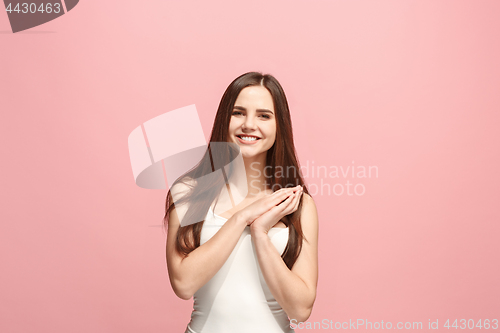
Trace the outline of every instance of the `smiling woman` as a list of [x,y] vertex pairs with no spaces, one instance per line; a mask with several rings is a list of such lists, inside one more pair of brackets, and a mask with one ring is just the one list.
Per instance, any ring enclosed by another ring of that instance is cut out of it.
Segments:
[[[166,254],[170,281],[175,294],[184,300],[194,297],[193,311],[185,332],[191,333],[212,332],[222,333],[227,332],[294,332],[289,321],[303,322],[310,316],[315,298],[318,272],[317,250],[318,234],[318,219],[315,205],[300,174],[284,175],[273,172],[279,167],[298,167],[293,140],[291,118],[283,88],[273,76],[250,71],[235,79],[226,90],[219,105],[209,143],[224,142],[228,144],[228,150],[216,155],[220,167],[228,165],[234,154],[231,145],[238,148],[244,162],[248,192],[242,200],[220,214],[215,214],[215,207],[223,196],[224,189],[236,188],[229,177],[214,178],[209,184],[196,181],[202,177],[213,174],[212,163],[217,164],[210,145],[204,157],[197,166],[176,181],[167,195],[165,222],[168,227]],[[181,226],[177,212],[180,203],[190,203],[187,214],[204,217],[201,222]],[[172,194],[180,189],[185,190],[182,198],[173,202]],[[271,178],[264,177],[264,168],[271,170]]]
[[229,137],[231,141],[239,144],[244,159],[248,161],[251,159],[265,164],[266,153],[274,144],[276,137],[276,120],[274,114],[274,105],[272,97],[269,91],[264,86],[250,86],[243,89],[239,94],[235,102],[229,126]]

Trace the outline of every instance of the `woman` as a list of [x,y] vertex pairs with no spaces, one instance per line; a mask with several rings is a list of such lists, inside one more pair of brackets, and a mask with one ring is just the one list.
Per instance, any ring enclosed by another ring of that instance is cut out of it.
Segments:
[[[318,270],[317,264],[318,221],[316,208],[300,174],[294,148],[291,121],[287,100],[280,84],[273,76],[250,71],[235,79],[225,91],[217,111],[208,149],[203,159],[195,168],[178,179],[167,195],[165,221],[168,225],[166,252],[170,282],[176,295],[186,300],[194,296],[194,308],[186,332],[193,333],[210,332],[221,333],[250,332],[254,333],[293,332],[289,324],[303,322],[309,318],[316,295]],[[232,207],[215,212],[224,192],[235,198],[234,176],[235,170],[223,167],[234,161],[236,155],[242,156],[246,177],[245,197],[231,201]],[[183,204],[192,202],[180,221],[177,212]],[[215,153],[211,143],[227,143],[226,147]],[[172,193],[185,193],[180,198],[173,200]],[[201,221],[187,225],[183,221]],[[197,180],[211,178],[209,182]]]

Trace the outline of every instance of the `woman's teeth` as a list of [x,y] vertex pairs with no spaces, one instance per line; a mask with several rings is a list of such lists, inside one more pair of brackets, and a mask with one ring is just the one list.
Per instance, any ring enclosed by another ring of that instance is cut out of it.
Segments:
[[258,139],[254,137],[248,137],[240,136],[241,139],[247,141],[254,141]]

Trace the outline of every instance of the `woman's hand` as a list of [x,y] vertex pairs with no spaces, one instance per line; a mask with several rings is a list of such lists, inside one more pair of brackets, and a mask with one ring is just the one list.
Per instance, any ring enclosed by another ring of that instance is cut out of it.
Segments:
[[290,197],[299,187],[295,187],[293,188],[283,188],[271,194],[267,194],[262,198],[257,200],[253,203],[241,210],[236,213],[240,218],[244,219],[247,225],[251,225],[256,219],[276,206],[286,199]]
[[273,207],[257,218],[251,225],[252,232],[263,232],[267,234],[270,229],[280,221],[283,217],[296,211],[298,208],[303,191],[300,185],[292,189],[294,191],[285,201],[278,205]]

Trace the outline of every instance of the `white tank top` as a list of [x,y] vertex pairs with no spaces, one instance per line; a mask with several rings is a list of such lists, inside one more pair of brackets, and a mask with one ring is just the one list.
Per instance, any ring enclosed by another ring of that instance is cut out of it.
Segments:
[[[228,259],[218,272],[202,287],[193,296],[194,302],[191,320],[187,327],[185,333],[269,333],[295,332],[290,327],[290,322],[287,315],[272,295],[266,283],[259,266],[254,246],[251,240],[250,227],[246,227]],[[210,207],[202,228],[199,244],[203,244],[216,234],[227,219],[215,214]],[[268,233],[271,241],[281,255],[288,242],[289,228],[272,228]]]

